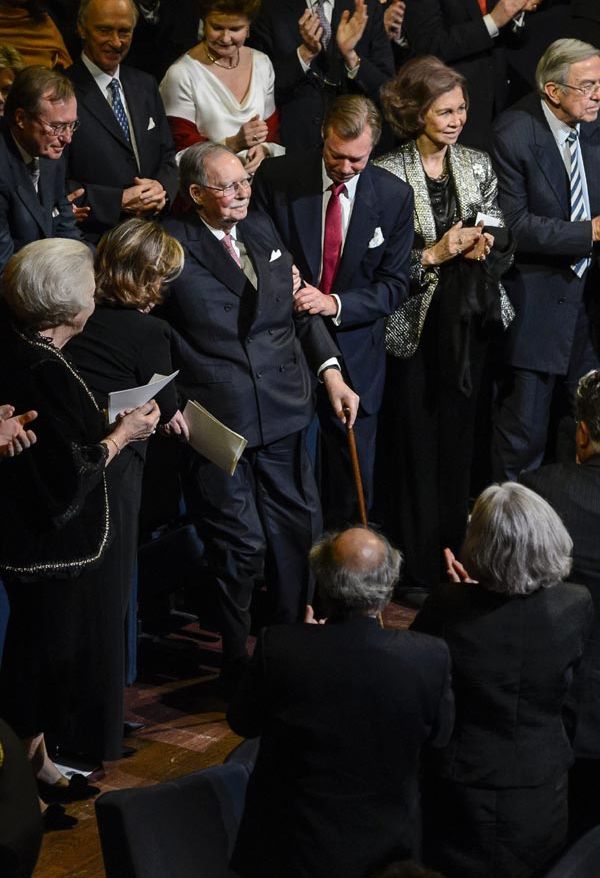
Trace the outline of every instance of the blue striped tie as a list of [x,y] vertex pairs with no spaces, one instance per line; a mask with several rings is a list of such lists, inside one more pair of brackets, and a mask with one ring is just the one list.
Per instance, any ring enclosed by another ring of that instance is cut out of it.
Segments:
[[[575,129],[570,132],[567,138],[567,142],[569,147],[570,163],[571,222],[580,222],[588,219],[584,198],[580,169],[578,149],[579,132]],[[570,266],[571,268],[578,277],[582,276],[589,263],[589,258],[585,257]]]
[[112,100],[112,109],[126,140],[128,144],[131,144],[131,139],[129,125],[125,109],[120,94],[120,83],[118,79],[113,78],[107,87],[111,90]]

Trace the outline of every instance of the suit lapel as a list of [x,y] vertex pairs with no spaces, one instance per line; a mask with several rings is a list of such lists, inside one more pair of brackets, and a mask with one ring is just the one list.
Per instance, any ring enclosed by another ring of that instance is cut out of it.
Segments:
[[423,240],[425,247],[429,247],[436,243],[437,237],[436,227],[424,170],[416,144],[414,140],[409,142],[401,149],[405,167],[405,180],[413,189],[415,201],[415,231]]
[[353,276],[368,250],[368,246],[380,219],[377,201],[368,166],[361,173],[357,186],[352,212],[336,277],[335,285],[341,289],[351,285]]
[[52,212],[55,206],[54,179],[54,169],[49,165],[52,160],[40,157],[40,176],[38,185],[39,199],[43,207],[42,214],[46,233],[49,237],[52,233]]
[[[9,156],[17,184],[17,194],[35,221],[41,228],[45,236],[50,236],[52,231],[50,211],[45,211],[36,192],[27,168],[9,135],[7,139]],[[43,164],[45,160],[40,159],[40,180],[37,187],[43,187],[42,176],[45,176],[43,172]],[[43,188],[39,191],[44,192]]]
[[457,200],[459,216],[461,220],[475,219],[481,202],[481,191],[473,170],[473,164],[468,152],[464,151],[460,146],[448,146],[448,158],[451,175]]
[[298,182],[290,193],[290,209],[296,233],[296,239],[301,249],[304,263],[308,268],[310,276],[305,279],[314,284],[318,282],[321,257],[322,237],[322,185],[321,154],[317,153],[312,165]]
[[128,70],[123,65],[120,69],[120,77],[135,137],[135,141],[139,152],[141,152],[140,145],[145,137],[149,122],[150,121],[143,101],[140,100],[140,95],[136,94],[128,75]]
[[188,224],[187,228],[188,234],[187,246],[190,251],[207,270],[219,281],[237,295],[241,297],[247,284],[247,279],[243,272],[225,250],[223,246],[204,224],[198,219],[197,223]]
[[[570,218],[570,195],[568,178],[564,163],[553,135],[544,116],[540,105],[538,113],[538,107],[534,106],[533,134],[531,149],[536,160],[551,189],[555,195],[565,218]],[[536,119],[539,124],[534,123]]]
[[596,183],[600,177],[600,123],[588,124],[590,125],[582,124],[580,131],[580,142],[590,201],[591,216],[594,217],[600,214],[600,200],[597,196],[599,189]]
[[[108,132],[124,146],[127,150],[131,151],[132,147],[127,141],[119,124],[108,102],[85,66],[80,61],[75,63],[79,66],[73,80],[78,87],[78,97],[86,108]],[[132,102],[128,97],[128,108],[131,115],[132,107],[135,103],[135,98]]]

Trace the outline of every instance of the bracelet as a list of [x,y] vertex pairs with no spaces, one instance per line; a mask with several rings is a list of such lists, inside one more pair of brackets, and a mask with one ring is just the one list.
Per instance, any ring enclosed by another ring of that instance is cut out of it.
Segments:
[[112,443],[115,447],[116,451],[116,455],[120,454],[121,449],[117,442],[110,436],[106,436],[103,441],[106,442],[112,442]]

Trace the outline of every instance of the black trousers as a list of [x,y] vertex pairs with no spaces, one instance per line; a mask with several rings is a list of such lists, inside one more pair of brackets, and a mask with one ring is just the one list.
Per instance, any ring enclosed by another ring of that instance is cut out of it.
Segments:
[[187,506],[205,546],[207,566],[216,586],[222,633],[224,661],[233,661],[246,655],[246,642],[250,629],[250,605],[256,580],[264,575],[271,600],[271,623],[295,623],[303,618],[305,605],[312,596],[308,559],[310,545],[321,534],[322,524],[320,506],[313,470],[305,445],[304,432],[290,435],[268,445],[245,450],[232,477],[188,447],[184,449],[185,457],[183,484]]

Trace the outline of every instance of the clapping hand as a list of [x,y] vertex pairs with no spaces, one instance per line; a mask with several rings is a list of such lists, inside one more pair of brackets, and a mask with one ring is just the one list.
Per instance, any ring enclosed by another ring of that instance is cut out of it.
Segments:
[[33,430],[25,429],[26,425],[37,418],[37,412],[33,410],[28,411],[21,415],[14,416],[14,407],[10,405],[0,405],[0,457],[13,457],[30,447],[37,441]]

